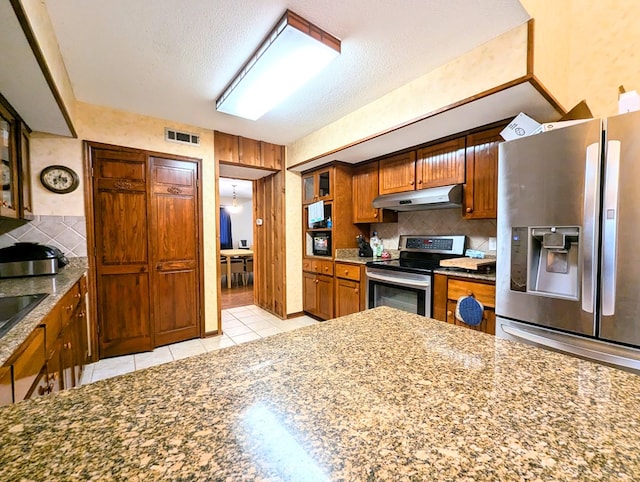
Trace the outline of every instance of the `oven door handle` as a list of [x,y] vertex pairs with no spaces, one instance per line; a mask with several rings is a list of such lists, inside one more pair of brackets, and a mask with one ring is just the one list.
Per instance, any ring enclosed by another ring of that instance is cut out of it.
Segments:
[[367,278],[370,280],[380,281],[402,286],[408,286],[420,288],[426,288],[430,286],[430,280],[413,280],[381,275],[382,274],[367,272]]

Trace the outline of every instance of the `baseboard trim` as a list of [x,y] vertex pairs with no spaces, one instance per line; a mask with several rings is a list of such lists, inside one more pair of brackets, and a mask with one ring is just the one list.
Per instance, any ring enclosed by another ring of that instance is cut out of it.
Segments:
[[300,317],[305,315],[305,314],[302,310],[301,312],[291,313],[292,314],[287,314],[286,319],[290,319]]
[[206,338],[219,335],[223,333],[219,333],[218,329],[213,331],[209,331],[205,332],[203,338]]

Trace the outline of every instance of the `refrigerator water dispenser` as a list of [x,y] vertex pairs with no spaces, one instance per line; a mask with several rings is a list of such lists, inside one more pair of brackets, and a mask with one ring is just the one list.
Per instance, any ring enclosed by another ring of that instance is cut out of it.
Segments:
[[530,255],[529,260],[529,292],[551,297],[579,300],[579,268],[578,270],[580,236],[578,227],[545,227],[530,229],[529,244]]

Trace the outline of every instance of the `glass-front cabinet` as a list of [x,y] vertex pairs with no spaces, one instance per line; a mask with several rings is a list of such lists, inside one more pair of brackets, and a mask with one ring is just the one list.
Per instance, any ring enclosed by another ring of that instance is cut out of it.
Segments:
[[5,232],[6,227],[12,229],[22,224],[26,221],[33,219],[30,177],[30,157],[29,139],[30,131],[27,126],[0,94],[0,164],[2,180],[2,197],[0,201],[0,231]]
[[304,175],[302,179],[303,191],[303,203],[307,204],[321,200],[325,201],[333,198],[332,187],[332,175],[333,171],[330,169],[324,169]]
[[0,202],[0,217],[19,218],[19,213],[18,206],[19,202],[17,186],[18,176],[17,168],[18,160],[17,156],[16,133],[16,122],[14,116],[0,104],[0,143],[1,151],[2,199]]

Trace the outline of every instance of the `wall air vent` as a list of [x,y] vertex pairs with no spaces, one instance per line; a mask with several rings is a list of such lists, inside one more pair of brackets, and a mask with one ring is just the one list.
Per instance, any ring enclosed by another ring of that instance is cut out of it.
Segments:
[[180,131],[174,130],[176,129],[165,128],[165,140],[170,142],[174,142],[200,146],[200,136],[196,134]]

